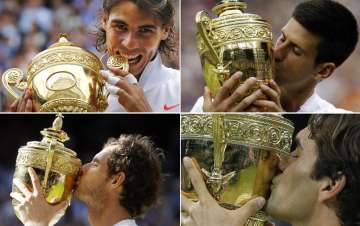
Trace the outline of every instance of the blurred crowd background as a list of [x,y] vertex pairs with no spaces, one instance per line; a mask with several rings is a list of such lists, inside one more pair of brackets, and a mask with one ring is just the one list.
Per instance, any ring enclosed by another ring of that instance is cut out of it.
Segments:
[[[165,178],[164,185],[161,193],[161,197],[157,206],[147,211],[145,215],[137,220],[138,226],[179,226],[180,210],[179,183],[180,165],[179,161],[180,157],[179,115],[173,114],[159,115],[121,115],[99,114],[64,114],[63,130],[69,135],[70,140],[65,142],[65,146],[75,151],[83,164],[89,162],[103,147],[103,145],[109,137],[118,137],[122,134],[131,134],[135,133],[150,136],[156,145],[164,151],[165,157],[163,161],[163,170]],[[21,222],[17,219],[12,208],[10,196],[12,181],[18,149],[29,141],[40,141],[42,138],[39,131],[51,127],[56,114],[40,114],[36,115],[26,114],[2,114],[0,118],[0,124],[3,132],[0,139],[0,226],[22,226]],[[85,205],[77,200],[73,199],[71,205],[66,212],[66,214],[56,226],[89,226],[87,218],[87,213]]]
[[[99,16],[99,12],[102,6],[102,0],[0,0],[0,76],[7,68],[17,67],[25,71],[30,60],[38,53],[57,41],[60,33],[67,33],[72,41],[78,45],[100,56],[102,54],[97,52],[95,46],[95,35],[93,35],[97,28]],[[0,111],[6,111],[13,99],[7,97],[6,92],[0,86]],[[163,59],[166,65],[176,68],[180,67],[179,66],[178,54],[174,54],[171,59],[167,58]],[[176,9],[176,37],[179,38],[179,25],[179,20],[179,0],[172,0]]]
[[[181,0],[181,63],[182,85],[182,111],[190,111],[192,107],[195,103],[198,97],[203,95],[204,85],[202,71],[199,56],[196,49],[195,35],[196,31],[195,20],[195,16],[197,11],[205,10],[214,16],[211,12],[211,8],[218,2],[214,0]],[[354,52],[343,65],[337,69],[333,75],[318,85],[318,92],[321,97],[329,101],[339,107],[354,111],[360,111],[360,67],[358,62],[360,62],[360,44],[358,44]],[[305,0],[247,0],[248,6],[247,12],[258,14],[271,23],[273,30],[273,43],[280,34],[282,28],[290,18],[293,11],[296,5]],[[351,10],[357,19],[359,25],[360,23],[360,0],[337,0]]]

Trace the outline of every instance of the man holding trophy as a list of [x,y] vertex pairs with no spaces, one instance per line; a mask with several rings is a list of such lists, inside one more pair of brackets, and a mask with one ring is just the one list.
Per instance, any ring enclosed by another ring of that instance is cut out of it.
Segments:
[[[86,204],[88,211],[88,217],[90,225],[95,226],[136,226],[134,218],[144,213],[150,207],[154,205],[157,201],[162,181],[161,164],[161,151],[156,148],[153,143],[148,137],[139,135],[121,135],[118,139],[110,138],[99,153],[95,156],[91,162],[82,166],[75,183],[75,197]],[[30,176],[33,188],[32,192],[23,182],[17,178],[14,179],[14,183],[19,192],[13,192],[9,195],[18,203],[14,207],[18,217],[25,226],[44,226],[53,225],[59,219],[58,215],[62,215],[68,204],[68,199],[58,204],[52,205],[47,202],[49,194],[44,194],[42,184],[33,168],[29,168],[28,172]]]
[[[147,112],[152,111],[159,112],[180,111],[180,71],[162,65],[161,54],[169,56],[176,51],[174,36],[175,10],[172,2],[168,0],[157,1],[151,0],[138,1],[126,0],[103,0],[103,6],[100,25],[97,35],[97,49],[106,53],[101,59],[104,70],[99,71],[100,66],[95,68],[96,74],[102,77],[106,82],[106,89],[109,96],[105,97],[107,104],[106,111],[113,112],[125,111],[138,112]],[[75,99],[76,104],[81,95],[89,96],[87,101],[95,102],[89,104],[96,107],[85,111],[104,111],[94,99],[99,99],[97,88],[92,85],[89,88],[85,85],[68,75],[77,76],[73,71],[61,75],[62,80],[56,89],[51,87],[46,80],[46,93],[60,90],[68,92],[66,98]],[[38,88],[26,90],[23,95],[12,104],[11,111],[40,111],[36,100],[44,101],[44,97],[38,98],[34,92],[38,92]],[[67,91],[78,86],[90,89],[76,95]],[[13,85],[13,75],[7,72],[10,82]],[[63,93],[55,96],[58,100],[65,97]],[[66,109],[53,109],[49,111],[69,111]],[[89,61],[89,57],[80,63],[83,64]],[[100,60],[94,59],[95,65],[99,64]],[[64,83],[63,76],[69,77]],[[75,108],[71,111],[83,111]],[[73,60],[66,64],[74,64]],[[69,84],[64,88],[64,84]]]
[[[235,20],[230,17],[236,9],[244,10],[243,1],[231,0],[223,0],[213,10],[216,14],[222,3],[224,6],[232,5],[227,12],[222,12],[218,18],[213,19],[211,29],[202,25],[202,19],[197,16],[198,31],[198,48],[200,53],[206,85],[203,97],[199,98],[192,110],[193,112],[262,111],[277,112],[281,111],[294,112],[344,112],[344,110],[336,108],[331,104],[319,97],[315,90],[316,85],[321,81],[331,76],[335,69],[341,65],[352,53],[358,41],[358,28],[356,20],[352,13],[345,7],[339,3],[331,0],[310,0],[299,4],[294,11],[292,17],[282,29],[282,35],[278,38],[273,53],[268,51],[264,46],[271,42],[271,31],[268,24],[261,22],[254,23],[254,18],[262,19],[252,14],[242,14],[237,21],[244,20],[243,24],[234,25]],[[228,36],[222,33],[225,26],[229,27],[228,33],[233,31],[232,40],[227,40]],[[260,30],[252,29],[244,29],[248,26],[258,26],[262,23]],[[220,70],[217,65],[221,65],[226,70]],[[218,24],[222,17],[224,23]],[[264,44],[255,44],[256,42]],[[203,37],[208,33],[207,37]]]
[[360,135],[359,131],[360,125],[360,119],[358,115],[337,115],[312,115],[307,127],[301,130],[296,136],[295,148],[289,156],[280,160],[278,167],[280,173],[273,178],[271,184],[271,193],[266,205],[264,199],[260,197],[251,200],[237,209],[230,209],[223,205],[223,200],[215,200],[208,179],[206,185],[203,181],[204,177],[204,169],[199,170],[199,164],[188,157],[184,158],[184,165],[193,185],[198,197],[196,202],[190,200],[186,195],[182,195],[182,226],[214,226],[221,225],[228,226],[259,225],[264,224],[247,224],[248,219],[263,207],[267,214],[275,218],[287,221],[294,226],[317,226],[321,225],[340,226],[354,226],[359,225],[359,205],[360,197],[358,193],[360,186],[360,170],[359,166],[360,154]]

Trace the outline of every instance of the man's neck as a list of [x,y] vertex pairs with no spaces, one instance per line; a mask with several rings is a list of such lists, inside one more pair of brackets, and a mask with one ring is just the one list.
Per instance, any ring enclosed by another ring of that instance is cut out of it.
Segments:
[[326,226],[341,226],[340,220],[337,216],[334,210],[329,208],[328,206],[322,206],[322,207],[315,209],[313,214],[308,218],[310,219],[303,219],[300,221],[295,221],[291,222],[292,226]]
[[301,106],[312,96],[315,90],[315,86],[311,86],[306,88],[296,89],[292,89],[288,87],[284,88],[281,89],[281,104],[283,108],[286,112],[295,112],[299,111]]
[[109,202],[101,208],[88,206],[88,219],[91,226],[112,226],[119,222],[123,220],[130,219],[131,217],[127,210],[123,207],[118,204],[118,202]]

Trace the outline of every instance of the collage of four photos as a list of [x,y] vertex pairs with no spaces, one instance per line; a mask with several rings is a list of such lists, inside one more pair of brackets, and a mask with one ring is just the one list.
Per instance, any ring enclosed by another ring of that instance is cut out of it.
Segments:
[[360,46],[359,42],[360,2],[356,0],[0,0],[0,147],[0,226],[279,226],[360,226],[360,74]]

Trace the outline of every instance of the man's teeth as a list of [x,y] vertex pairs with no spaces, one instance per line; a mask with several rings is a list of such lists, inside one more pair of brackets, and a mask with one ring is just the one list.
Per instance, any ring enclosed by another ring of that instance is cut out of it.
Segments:
[[139,59],[140,55],[136,55],[132,56],[128,56],[128,59],[129,63],[133,63],[137,61]]

